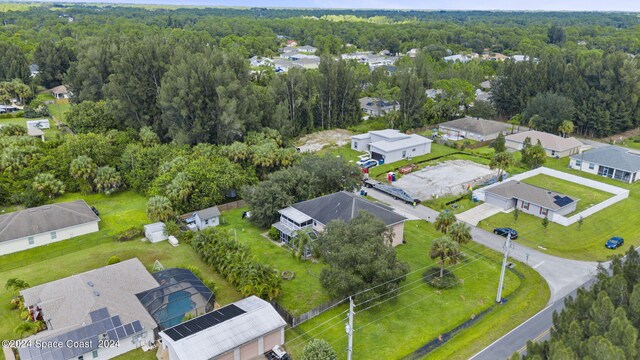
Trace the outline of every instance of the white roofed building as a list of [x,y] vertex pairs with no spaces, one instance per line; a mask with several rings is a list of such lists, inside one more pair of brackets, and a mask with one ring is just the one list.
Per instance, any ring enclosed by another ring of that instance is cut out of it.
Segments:
[[405,134],[397,130],[391,129],[385,129],[387,130],[371,131],[365,134],[361,134],[352,136],[352,144],[351,148],[358,151],[369,152],[373,159],[386,163],[392,163],[404,159],[430,153],[432,140],[416,134]]

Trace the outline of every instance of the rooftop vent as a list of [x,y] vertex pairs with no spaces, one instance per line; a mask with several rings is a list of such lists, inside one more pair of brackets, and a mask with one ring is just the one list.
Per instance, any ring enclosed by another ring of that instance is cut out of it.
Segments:
[[88,286],[93,287],[94,287],[94,283],[91,281],[89,281],[87,282]]
[[93,291],[94,295],[97,297],[101,296],[99,295],[101,294],[97,291]]

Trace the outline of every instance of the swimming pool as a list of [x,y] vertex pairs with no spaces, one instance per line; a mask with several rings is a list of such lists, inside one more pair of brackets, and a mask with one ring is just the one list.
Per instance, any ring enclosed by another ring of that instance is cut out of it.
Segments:
[[164,309],[159,310],[158,317],[160,325],[164,328],[168,328],[180,324],[184,318],[184,316],[195,308],[195,303],[192,302],[190,293],[186,291],[177,291],[179,292],[172,293],[168,295],[168,303]]

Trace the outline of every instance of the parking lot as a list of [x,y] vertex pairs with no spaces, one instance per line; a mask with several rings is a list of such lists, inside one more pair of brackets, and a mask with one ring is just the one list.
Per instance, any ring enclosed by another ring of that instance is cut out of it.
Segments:
[[403,176],[393,184],[424,200],[432,199],[432,196],[456,195],[465,193],[470,185],[475,186],[497,176],[497,170],[491,170],[488,166],[465,160],[451,160],[435,165],[426,167],[422,169]]

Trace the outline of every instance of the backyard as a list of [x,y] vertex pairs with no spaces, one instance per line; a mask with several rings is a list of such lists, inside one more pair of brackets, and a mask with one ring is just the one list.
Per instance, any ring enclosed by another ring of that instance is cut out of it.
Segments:
[[578,213],[613,196],[613,194],[600,190],[544,174],[541,174],[522,180],[522,182],[544,188],[579,199],[576,209],[571,215]]
[[[474,243],[465,247],[465,261],[450,268],[462,282],[457,287],[445,290],[436,290],[423,282],[422,277],[425,268],[435,264],[427,255],[431,241],[440,235],[431,224],[423,221],[410,221],[405,224],[405,238],[408,243],[397,248],[398,257],[410,264],[411,270],[397,297],[367,309],[372,303],[356,306],[354,325],[354,353],[357,358],[371,358],[392,359],[405,357],[425,344],[468,320],[494,304],[496,288],[500,269],[499,254]],[[448,345],[437,350],[441,358],[466,358],[503,334],[516,324],[531,316],[545,305],[548,299],[548,289],[543,279],[532,270],[517,266],[520,271],[525,271],[525,277],[521,279],[512,272],[507,272],[504,296],[516,296],[503,307],[498,307],[472,327],[472,331],[463,331],[457,334]],[[338,353],[340,358],[347,358],[344,349],[348,346],[344,328],[347,305],[342,305],[287,332],[286,347],[295,357],[299,357],[306,342],[313,338],[321,338],[329,342]],[[485,330],[481,334],[476,332],[476,326]]]
[[[60,133],[53,121],[50,121],[50,129],[42,129],[45,135],[45,140],[51,140],[55,139]],[[38,119],[16,118],[10,118],[8,119],[0,119],[0,125],[16,124],[25,127],[27,127],[26,121],[32,120],[36,120]]]

